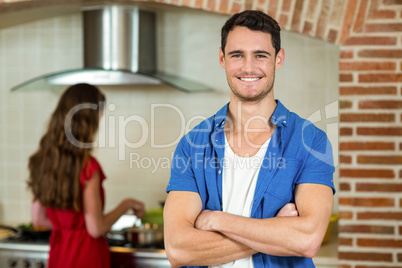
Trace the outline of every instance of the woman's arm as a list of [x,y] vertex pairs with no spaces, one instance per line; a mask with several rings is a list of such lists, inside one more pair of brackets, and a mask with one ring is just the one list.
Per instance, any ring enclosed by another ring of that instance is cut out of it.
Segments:
[[106,214],[103,213],[100,194],[100,185],[101,181],[99,172],[97,171],[93,174],[92,178],[85,182],[83,194],[84,214],[85,221],[87,230],[91,237],[96,238],[100,237],[110,230],[111,227],[127,210],[132,209],[137,217],[142,217],[144,213],[145,209],[144,204],[141,202],[131,198],[127,198],[122,201],[112,210]]
[[33,226],[38,227],[43,227],[48,229],[52,229],[54,227],[53,226],[48,217],[46,212],[46,208],[38,201],[40,200],[34,200],[32,201],[31,212],[31,217],[33,225]]

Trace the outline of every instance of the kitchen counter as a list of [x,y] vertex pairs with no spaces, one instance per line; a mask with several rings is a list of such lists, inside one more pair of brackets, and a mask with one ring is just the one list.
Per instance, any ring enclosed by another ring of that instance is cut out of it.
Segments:
[[[120,267],[124,265],[127,267],[161,267],[171,267],[166,255],[165,249],[132,248],[116,246],[111,246],[110,248],[112,263],[112,267]],[[314,263],[317,268],[333,268],[338,267],[338,242],[337,227],[332,230],[330,241],[322,245],[319,251],[313,259]],[[19,251],[25,254],[31,253],[37,256],[39,253],[47,256],[47,255],[50,248],[47,242],[38,243],[16,242],[15,241],[11,242],[2,240],[4,241],[0,241],[0,250],[10,252],[15,251]]]
[[18,242],[6,242],[0,241],[0,249],[15,250],[33,251],[44,252],[48,252],[50,249],[50,247],[48,243],[42,243],[38,242],[34,243]]
[[171,266],[167,258],[165,250],[161,249],[143,249],[120,247],[110,247],[111,256],[112,268],[117,267],[130,267],[153,268],[167,268]]
[[[0,243],[0,267],[8,267],[9,263],[14,263],[15,267],[24,267],[25,263],[28,263],[32,265],[40,263],[41,267],[46,267],[46,264],[50,247],[47,242],[23,242],[2,240]],[[112,268],[117,267],[131,267],[154,268],[166,268],[171,267],[166,255],[165,249],[150,249],[146,248],[142,249],[137,248],[119,247],[111,246],[110,248]]]
[[[25,242],[10,242],[0,241],[0,249],[20,250],[29,251],[34,251],[49,252],[50,248],[49,244],[44,242],[37,242],[33,243]],[[121,247],[113,246],[109,248],[111,252],[120,253],[125,253],[132,254],[136,256],[146,257],[147,256],[151,256],[159,258],[166,258],[166,253],[164,249],[148,249],[144,248],[144,249],[135,248]]]

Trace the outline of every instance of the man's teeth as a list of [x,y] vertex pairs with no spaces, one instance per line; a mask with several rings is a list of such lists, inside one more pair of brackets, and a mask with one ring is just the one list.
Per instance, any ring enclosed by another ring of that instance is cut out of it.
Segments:
[[249,82],[254,81],[256,81],[260,79],[261,78],[258,77],[254,78],[240,78],[240,80]]

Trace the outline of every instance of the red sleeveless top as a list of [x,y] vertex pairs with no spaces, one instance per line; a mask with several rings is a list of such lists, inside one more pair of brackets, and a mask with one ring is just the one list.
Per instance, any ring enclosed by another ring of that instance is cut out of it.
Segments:
[[[46,208],[47,214],[53,225],[50,241],[50,248],[48,264],[48,268],[103,268],[110,267],[110,253],[106,238],[102,237],[95,239],[91,237],[87,231],[83,211],[77,212],[73,210],[63,210],[50,208]],[[102,183],[105,178],[104,174],[99,164],[95,158],[91,157],[86,163],[81,173],[80,181],[81,185],[81,191],[83,191],[84,184],[87,180],[91,179],[94,172],[99,171],[101,180],[100,189],[102,208],[104,207],[104,191]]]

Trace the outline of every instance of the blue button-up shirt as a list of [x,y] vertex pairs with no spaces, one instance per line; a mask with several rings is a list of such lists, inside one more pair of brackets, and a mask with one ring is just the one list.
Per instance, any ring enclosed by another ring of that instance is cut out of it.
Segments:
[[[332,147],[325,133],[310,122],[301,118],[287,109],[277,100],[277,106],[271,118],[271,122],[277,126],[273,134],[261,166],[257,181],[251,213],[251,218],[267,218],[274,217],[285,204],[295,201],[295,186],[302,183],[314,183],[326,185],[332,188],[334,193],[333,176],[334,169]],[[205,120],[184,136],[178,144],[173,158],[171,170],[171,177],[166,191],[190,191],[199,193],[204,209],[215,210],[222,210],[222,177],[224,161],[224,150],[225,146],[224,127],[227,117],[228,103],[213,116]],[[255,268],[262,267],[314,267],[312,260],[308,258],[298,257],[280,257],[261,253],[253,254],[253,260]]]

